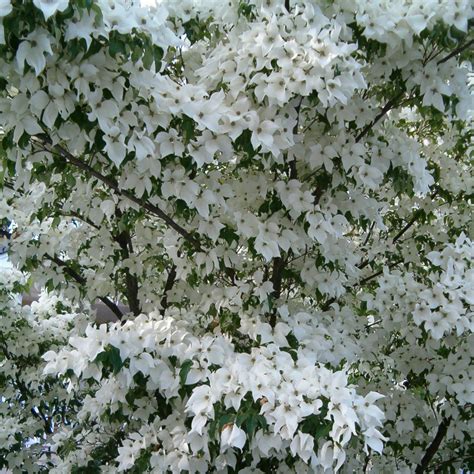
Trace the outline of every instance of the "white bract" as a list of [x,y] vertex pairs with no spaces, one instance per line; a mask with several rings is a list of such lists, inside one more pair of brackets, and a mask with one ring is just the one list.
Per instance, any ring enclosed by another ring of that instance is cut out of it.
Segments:
[[321,0],[168,0],[149,7],[129,0],[64,0],[0,1],[0,236],[2,248],[8,246],[8,263],[0,267],[0,468],[15,472],[136,472],[243,473],[416,472],[472,470],[474,250],[472,216],[472,35],[467,28],[474,18],[472,1],[415,1]]

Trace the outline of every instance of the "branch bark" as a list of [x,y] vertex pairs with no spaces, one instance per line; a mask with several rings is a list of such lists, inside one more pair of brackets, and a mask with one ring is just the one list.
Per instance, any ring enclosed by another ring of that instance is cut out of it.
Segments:
[[163,295],[160,302],[161,308],[161,313],[163,316],[165,312],[169,305],[168,300],[168,294],[171,290],[176,280],[176,265],[173,265],[170,270],[166,281],[164,290]]
[[398,102],[404,95],[404,91],[398,94],[390,99],[381,110],[374,120],[365,127],[357,136],[355,140],[358,143],[375,125],[377,123],[392,109],[396,106]]
[[397,234],[393,239],[391,242],[395,244],[410,228],[414,225],[418,218],[419,214],[415,212],[414,216],[412,218]]
[[[125,295],[130,309],[136,317],[141,313],[141,308],[138,296],[138,282],[137,277],[130,272],[128,268],[125,268],[125,284],[126,288]],[[123,259],[128,259],[130,255],[128,243],[130,239],[128,232],[124,231],[116,237],[116,242],[120,245],[122,252]]]
[[459,54],[470,47],[474,45],[474,40],[472,40],[455,49],[445,57],[438,61],[437,65],[443,64],[442,63],[446,62],[453,57]]
[[[271,281],[273,285],[273,291],[271,295],[273,300],[274,301],[278,300],[281,294],[282,284],[282,277],[283,271],[285,267],[285,262],[282,257],[275,257],[273,260],[272,276]],[[276,324],[276,316],[277,312],[276,308],[273,308],[270,314],[269,324],[273,329]]]
[[199,241],[193,237],[190,233],[178,224],[157,206],[134,196],[131,192],[121,189],[114,180],[101,174],[91,166],[76,157],[59,145],[53,146],[51,141],[48,137],[42,136],[35,137],[44,145],[49,147],[48,151],[57,153],[69,163],[105,184],[117,194],[124,197],[138,205],[147,211],[163,220],[166,224],[177,232],[186,240],[193,244],[196,249],[201,250]]
[[448,428],[451,420],[450,418],[444,418],[440,424],[437,431],[435,437],[432,442],[428,447],[419,465],[416,467],[415,474],[421,474],[427,471],[428,468],[431,461],[435,455],[447,433]]
[[[128,306],[135,316],[138,316],[141,312],[141,307],[138,295],[138,280],[136,275],[132,274],[127,267],[124,269],[125,275],[125,286],[126,284],[125,294],[128,302]],[[113,237],[120,246],[123,260],[129,259],[133,252],[133,246],[130,234],[126,229]],[[117,207],[116,211],[116,215],[119,220],[122,216],[122,213]]]
[[[73,269],[68,266],[67,263],[57,257],[49,256],[51,255],[46,254],[45,257],[54,263],[59,267],[63,269],[64,273],[68,275],[81,285],[86,285],[87,281]],[[120,321],[123,317],[123,314],[115,303],[112,302],[109,298],[105,297],[99,297],[99,300],[103,302],[117,317]]]

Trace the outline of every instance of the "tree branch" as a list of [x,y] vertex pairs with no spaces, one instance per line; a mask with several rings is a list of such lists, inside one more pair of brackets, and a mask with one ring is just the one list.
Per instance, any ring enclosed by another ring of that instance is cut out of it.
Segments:
[[[138,296],[138,281],[136,275],[131,274],[128,268],[125,268],[125,280],[126,290],[125,292],[128,304],[131,310],[136,317],[141,313],[141,308]],[[130,256],[128,242],[130,238],[128,232],[124,231],[117,236],[116,235],[116,240],[120,247],[121,247],[123,259],[128,259]]]
[[431,461],[435,455],[439,448],[443,440],[447,433],[451,418],[444,418],[440,424],[437,431],[436,435],[432,442],[428,447],[420,463],[415,470],[415,474],[421,474],[425,472],[428,468]]
[[[285,267],[285,262],[282,257],[275,257],[273,260],[272,276],[271,281],[273,285],[273,291],[271,295],[274,302],[281,296],[282,283],[282,277],[283,271]],[[273,308],[270,314],[270,318],[269,323],[272,328],[274,328],[276,324],[276,308]]]
[[394,244],[414,225],[418,219],[419,215],[419,212],[415,212],[413,217],[412,218],[397,234],[393,239],[392,242]]
[[[85,278],[80,275],[73,269],[68,266],[67,263],[60,259],[46,254],[45,257],[54,263],[59,267],[63,269],[64,273],[68,275],[80,284],[84,286],[87,282]],[[115,303],[112,302],[109,298],[105,297],[98,297],[117,317],[120,321],[123,318],[123,314]]]
[[[300,99],[299,103],[296,105],[295,110],[297,114],[297,119],[292,131],[293,135],[297,135],[299,126],[301,106],[303,101],[303,95]],[[289,178],[292,179],[297,179],[296,157],[292,157],[294,159],[289,162],[289,171],[290,169]],[[285,153],[285,162],[287,158],[289,153]],[[289,12],[289,7],[288,10]]]
[[404,95],[404,90],[389,100],[381,110],[374,120],[365,127],[357,136],[355,140],[358,143],[375,125],[377,123],[392,109],[396,106],[399,99]]
[[459,54],[473,45],[474,45],[474,40],[472,40],[455,49],[445,57],[438,61],[437,65],[443,64],[442,63],[446,62],[453,57]]
[[[399,99],[403,96],[405,92],[403,91],[398,94],[390,99],[381,110],[374,120],[365,127],[356,138],[355,141],[359,142],[387,113],[398,105],[397,103]],[[453,57],[459,54],[474,44],[474,40],[472,40],[455,49],[445,57],[438,61],[437,66],[447,61]]]
[[363,244],[364,248],[366,246],[369,240],[373,230],[375,226],[375,221],[373,221],[370,227],[366,237]]
[[169,305],[168,300],[168,294],[171,290],[176,280],[176,265],[173,265],[170,270],[166,281],[164,290],[163,295],[160,302],[161,308],[161,313],[163,316],[165,312]]
[[[132,274],[128,268],[124,268],[125,276],[126,291],[125,292],[129,307],[135,316],[138,316],[141,312],[141,307],[138,296],[138,280],[136,275]],[[119,235],[114,235],[114,239],[120,245],[123,260],[128,259],[133,252],[133,246],[130,234],[127,230],[123,230]],[[121,219],[122,213],[117,207],[116,212],[117,219]]]
[[163,220],[166,224],[177,232],[186,240],[193,244],[194,247],[201,251],[200,242],[194,238],[191,234],[178,224],[158,207],[148,202],[138,198],[128,191],[122,190],[114,180],[101,174],[92,167],[76,157],[59,145],[53,146],[51,141],[48,137],[42,136],[35,137],[49,147],[48,151],[52,152],[56,152],[70,163],[105,184],[117,194],[125,197],[147,211]]
[[91,220],[85,217],[74,211],[69,211],[67,212],[60,212],[61,215],[65,217],[72,217],[84,222],[85,223],[97,230],[100,231],[101,229],[98,225],[94,224]]
[[[351,287],[349,287],[349,289],[359,287],[363,285],[369,281],[375,278],[383,273],[383,269],[382,269],[364,278],[355,284]],[[326,311],[329,309],[330,305],[336,301],[337,301],[337,298],[333,297],[332,297],[323,304],[321,308],[322,311]],[[404,262],[402,261],[404,260],[399,260],[387,266],[390,268],[390,269],[397,265]]]

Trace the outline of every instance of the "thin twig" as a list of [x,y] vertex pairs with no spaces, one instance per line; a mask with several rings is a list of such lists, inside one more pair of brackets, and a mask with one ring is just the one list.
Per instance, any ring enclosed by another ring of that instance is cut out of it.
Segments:
[[[361,286],[380,275],[383,274],[383,269],[382,269],[364,278],[358,282],[353,285],[352,288],[356,288]],[[327,311],[331,305],[332,304],[338,299],[334,297],[332,297],[323,304],[321,308],[322,311]],[[390,269],[397,265],[404,262],[402,261],[404,260],[399,260],[387,266]]]
[[399,99],[403,96],[405,92],[403,91],[390,99],[381,110],[374,120],[365,127],[357,136],[355,140],[358,143],[375,125],[377,123],[392,109],[396,106]]
[[[358,282],[355,286],[361,286],[380,275],[383,273],[383,269],[380,270],[364,278]],[[403,262],[403,260],[399,260],[389,265],[388,268],[392,268]]]
[[414,216],[412,218],[397,234],[393,239],[392,242],[394,244],[414,225],[418,218],[419,214],[419,213],[416,212]]
[[459,54],[463,51],[474,45],[474,40],[472,40],[462,45],[455,49],[445,57],[438,61],[436,65],[439,65],[447,61],[453,57]]
[[367,245],[368,242],[373,230],[375,226],[375,221],[373,221],[371,225],[368,233],[364,241],[363,246]]
[[[397,104],[398,100],[403,96],[405,92],[403,91],[393,97],[389,100],[381,110],[374,120],[366,126],[356,138],[356,142],[359,142],[375,125],[378,122],[391,110],[401,104]],[[471,46],[474,45],[474,39],[460,46],[454,50],[445,57],[440,60],[435,64],[439,65],[442,64]]]

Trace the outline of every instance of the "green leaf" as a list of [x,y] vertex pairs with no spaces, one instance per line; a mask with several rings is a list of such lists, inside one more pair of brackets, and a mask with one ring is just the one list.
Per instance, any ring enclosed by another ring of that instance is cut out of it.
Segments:
[[235,420],[235,414],[231,413],[225,413],[218,419],[218,423],[219,431],[227,424],[229,423],[233,423]]
[[264,416],[259,414],[253,407],[250,407],[249,411],[237,414],[235,421],[237,425],[245,431],[250,439],[252,438],[258,428],[266,428],[267,424],[266,420]]
[[266,428],[267,424],[266,420],[264,416],[259,414],[252,414],[252,416],[248,417],[248,418],[245,424],[245,430],[250,439],[253,437],[258,427],[259,428]]
[[303,422],[301,426],[301,430],[303,433],[307,433],[313,436],[317,442],[318,439],[326,438],[330,431],[332,427],[332,423],[328,420],[324,419],[324,413],[317,415],[311,415],[306,418]]
[[237,233],[231,228],[227,226],[225,226],[225,227],[221,229],[219,236],[219,237],[223,239],[230,245],[234,241],[239,242],[239,237]]
[[180,381],[181,385],[185,385],[188,373],[192,367],[193,363],[193,361],[189,359],[186,359],[181,365],[181,367],[179,373]]
[[109,44],[109,54],[114,58],[117,54],[121,54],[125,55],[126,53],[125,43],[122,40],[118,38],[112,38]]
[[154,60],[154,55],[153,48],[151,47],[147,47],[143,55],[142,59],[143,67],[149,70]]
[[161,68],[161,61],[163,57],[163,50],[159,47],[155,45],[153,47],[153,57],[155,65],[155,71],[158,72]]
[[181,127],[184,138],[185,143],[189,142],[189,141],[195,137],[194,122],[191,118],[185,115],[183,115],[181,125]]
[[114,374],[116,374],[120,371],[124,364],[121,358],[119,349],[112,345],[108,345],[103,353],[98,354],[94,362],[98,362],[103,364],[104,366],[112,369]]
[[296,350],[298,348],[299,344],[298,340],[295,335],[291,332],[286,336],[287,342],[288,340],[289,347]]

